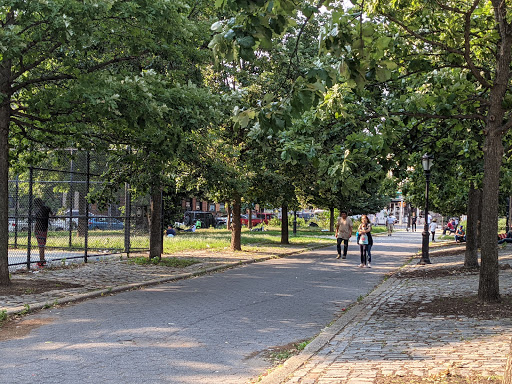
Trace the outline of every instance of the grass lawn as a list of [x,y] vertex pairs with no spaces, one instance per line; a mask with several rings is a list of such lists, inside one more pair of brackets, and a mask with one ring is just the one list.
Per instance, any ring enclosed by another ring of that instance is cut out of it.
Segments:
[[[231,232],[226,229],[211,229],[200,229],[193,233],[179,231],[177,236],[172,238],[164,237],[164,254],[169,254],[181,252],[188,250],[199,250],[203,249],[220,250],[229,249],[231,240]],[[251,232],[246,227],[242,229],[241,241],[244,249],[254,249],[258,247],[264,247],[281,246],[281,232],[279,227],[266,227],[264,232]],[[290,245],[327,246],[335,244],[333,232],[326,232],[318,228],[298,227],[296,236],[290,228],[289,237]],[[91,230],[88,237],[88,248],[93,249],[124,250],[124,231]],[[48,248],[70,248],[70,237],[68,231],[49,231],[47,243]],[[132,233],[130,237],[131,249],[149,249],[149,235],[145,233],[141,234]],[[71,248],[84,249],[85,237],[78,237],[75,230],[71,237]],[[25,248],[27,244],[27,232],[20,232],[17,238],[17,248]],[[387,230],[383,227],[373,227],[373,233],[381,233]],[[14,234],[9,232],[9,245],[14,245]],[[31,242],[32,248],[37,248],[37,241],[33,235]]]

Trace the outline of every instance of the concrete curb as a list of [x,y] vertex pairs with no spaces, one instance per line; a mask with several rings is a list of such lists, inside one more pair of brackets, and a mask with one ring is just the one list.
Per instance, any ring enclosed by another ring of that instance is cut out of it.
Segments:
[[310,247],[280,255],[273,255],[227,263],[197,271],[188,273],[184,273],[169,277],[150,280],[138,283],[134,283],[105,288],[69,297],[60,298],[50,302],[41,302],[28,307],[22,306],[11,308],[6,310],[6,315],[9,316],[20,314],[24,314],[44,309],[50,308],[57,305],[69,304],[75,302],[122,292],[141,288],[200,276],[210,273],[217,272],[235,267],[269,260],[282,258],[307,252],[318,249],[326,248],[331,246],[319,246],[315,247]]
[[266,376],[262,377],[258,382],[260,384],[281,384],[292,374],[306,363],[319,351],[326,345],[344,328],[352,322],[359,314],[368,312],[367,303],[388,290],[398,279],[391,277],[380,284],[361,301],[357,303],[350,309],[339,317],[332,325],[325,328],[307,345],[301,353],[288,359],[283,365],[275,369]]

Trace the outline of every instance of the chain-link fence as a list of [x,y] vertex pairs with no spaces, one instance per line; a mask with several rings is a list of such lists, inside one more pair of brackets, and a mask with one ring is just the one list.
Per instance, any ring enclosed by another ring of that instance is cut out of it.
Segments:
[[62,153],[54,159],[16,175],[10,174],[9,185],[9,269],[33,268],[35,263],[41,263],[43,259],[48,263],[65,265],[75,260],[82,260],[87,262],[89,258],[99,259],[107,255],[149,250],[148,199],[132,199],[127,185],[114,189],[111,201],[102,205],[88,203],[87,196],[106,185],[100,178],[102,163],[102,156],[70,150]]

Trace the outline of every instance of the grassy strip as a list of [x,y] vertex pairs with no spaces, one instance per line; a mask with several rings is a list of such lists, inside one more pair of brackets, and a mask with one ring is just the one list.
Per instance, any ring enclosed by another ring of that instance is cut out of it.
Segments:
[[199,261],[190,259],[168,258],[156,258],[150,259],[146,257],[137,257],[128,259],[128,262],[132,264],[143,265],[159,265],[168,267],[179,268],[184,268],[201,262]]

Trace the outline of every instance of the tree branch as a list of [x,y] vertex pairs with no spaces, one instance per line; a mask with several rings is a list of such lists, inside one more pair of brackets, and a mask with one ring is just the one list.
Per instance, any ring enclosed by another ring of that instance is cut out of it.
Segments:
[[[11,78],[11,81],[13,81],[19,77],[24,73],[31,70],[38,66],[46,60],[47,60],[52,53],[63,44],[61,43],[57,43],[48,51],[47,52],[43,52],[41,57],[37,60],[36,60],[31,64],[25,67],[22,65],[19,72],[15,73]],[[20,63],[22,63],[21,60]]]
[[391,21],[398,25],[407,32],[411,35],[419,39],[425,43],[442,49],[448,52],[464,56],[464,52],[454,48],[448,46],[439,42],[425,37],[421,34],[414,31],[408,27],[403,23],[394,17],[388,14],[383,14],[383,16],[387,18]]
[[479,82],[486,88],[490,88],[491,84],[482,76],[474,64],[471,58],[471,46],[470,42],[471,22],[471,16],[480,2],[480,0],[474,0],[472,7],[466,12],[465,17],[464,35],[465,47],[464,57],[472,73]]

